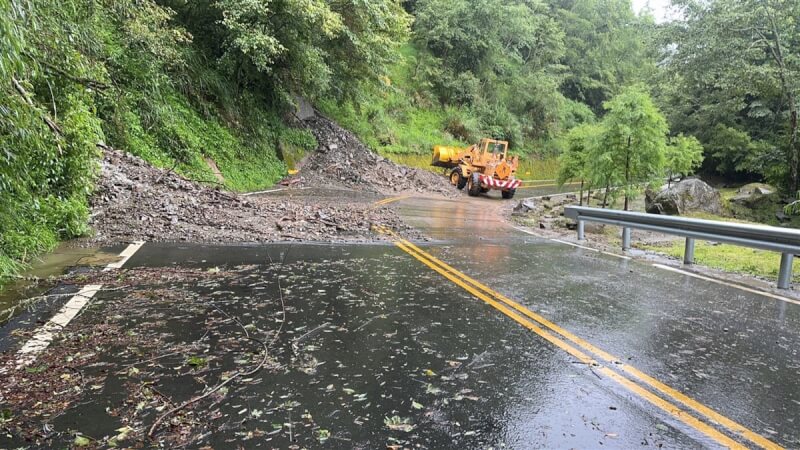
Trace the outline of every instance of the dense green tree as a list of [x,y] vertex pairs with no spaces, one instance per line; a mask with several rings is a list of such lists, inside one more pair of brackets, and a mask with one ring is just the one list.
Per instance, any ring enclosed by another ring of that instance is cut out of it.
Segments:
[[666,137],[668,130],[667,122],[653,102],[648,93],[639,86],[627,88],[603,105],[607,111],[601,123],[602,129],[597,145],[593,146],[589,155],[589,176],[593,185],[605,187],[607,193],[610,187],[615,187],[614,193],[621,192],[624,196],[624,209],[628,210],[629,202],[641,189],[643,183],[649,183],[662,176],[665,162]]
[[668,180],[668,184],[671,184],[672,180],[675,175],[687,176],[700,166],[704,158],[702,144],[693,136],[685,136],[681,134],[671,139],[669,145],[667,145],[665,155]]
[[623,87],[642,80],[655,70],[654,60],[651,56],[649,43],[654,27],[652,17],[645,15],[637,16],[632,9],[630,0],[560,0],[552,2],[556,19],[565,32],[564,44],[565,50],[561,63],[567,68],[561,84],[562,91],[566,97],[585,103],[597,113],[603,112],[602,103],[618,92]]
[[299,2],[268,2],[257,0],[221,0],[209,6],[206,15],[220,14],[223,28],[222,45],[222,60],[240,83],[254,83],[264,85],[281,95],[299,94],[314,98],[330,95],[340,99],[358,98],[361,81],[375,82],[386,73],[387,66],[397,58],[397,47],[407,39],[411,20],[396,0],[384,0],[365,2],[357,0],[311,0]]
[[[571,129],[564,139],[564,147],[559,159],[559,172],[556,180],[558,185],[563,186],[568,180],[579,179],[580,183],[579,202],[582,207],[583,203],[583,193],[586,180],[590,178],[590,155],[598,144],[599,139],[602,133],[602,127],[597,124],[582,124]],[[588,185],[590,191],[592,186]]]
[[[698,136],[707,148],[719,154],[725,143],[713,141],[720,130],[717,125],[742,132],[757,145],[735,146],[735,151],[744,150],[761,153],[744,157],[735,155],[725,159],[770,162],[746,167],[796,192],[800,178],[800,143],[798,139],[798,97],[800,91],[800,30],[797,20],[800,15],[800,2],[793,0],[717,0],[713,1],[679,0],[674,3],[682,8],[685,18],[665,26],[661,45],[664,70],[657,84],[660,98],[677,130]],[[737,170],[746,168],[737,162]]]
[[429,81],[439,99],[443,104],[469,106],[481,119],[485,133],[511,141],[513,145],[521,145],[524,138],[533,139],[552,137],[559,131],[558,119],[565,100],[558,91],[561,67],[557,64],[563,53],[563,32],[549,13],[549,8],[543,1],[535,0],[500,1],[496,0],[417,0],[415,12],[414,37],[423,54],[420,60],[423,74]]

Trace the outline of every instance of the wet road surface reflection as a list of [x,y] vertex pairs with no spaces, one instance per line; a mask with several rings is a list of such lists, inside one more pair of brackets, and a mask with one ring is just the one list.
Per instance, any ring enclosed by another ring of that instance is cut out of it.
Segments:
[[[710,445],[701,435],[677,428],[671,419],[657,416],[644,404],[596,376],[590,369],[440,280],[436,274],[408,261],[405,254],[388,245],[354,246],[278,245],[253,247],[213,247],[145,246],[119,275],[132,288],[101,293],[79,320],[83,331],[101,328],[116,338],[96,341],[95,352],[79,370],[88,384],[68,409],[47,422],[52,428],[52,444],[68,445],[74,429],[92,437],[115,436],[124,425],[144,430],[174,404],[180,404],[237,372],[258,364],[263,354],[246,334],[270,345],[266,366],[258,374],[229,384],[225,389],[173,415],[153,435],[165,445],[228,448],[238,443],[248,448],[325,447],[344,448],[409,447],[442,448],[509,447],[514,448],[597,447],[626,448],[643,445],[682,447]],[[75,347],[61,345],[38,363],[46,364],[75,352]],[[0,440],[4,447],[24,442]]]
[[[0,397],[0,403],[25,406],[13,411],[14,427],[0,437],[0,448],[30,445],[47,447],[71,445],[76,435],[93,437],[99,445],[234,448],[548,448],[719,447],[718,443],[658,408],[489,306],[394,245],[312,245],[290,244],[223,246],[147,244],[118,273],[87,273],[81,282],[107,286],[25,376],[17,397]],[[800,389],[795,381],[800,371],[800,307],[645,265],[579,249],[519,233],[502,220],[503,200],[487,197],[444,200],[409,198],[398,201],[402,217],[434,240],[424,250],[585,340],[787,449],[800,447]],[[9,325],[0,330],[1,348],[14,348],[28,336]],[[14,319],[32,326],[48,314],[42,309]]]

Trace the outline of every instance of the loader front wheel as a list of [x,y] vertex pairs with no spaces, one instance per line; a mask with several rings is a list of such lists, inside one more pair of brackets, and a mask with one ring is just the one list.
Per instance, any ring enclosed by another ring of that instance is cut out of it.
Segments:
[[509,190],[505,190],[501,191],[502,198],[505,199],[511,199],[514,197],[516,189],[511,189]]
[[460,190],[464,188],[467,184],[467,180],[462,174],[460,168],[456,168],[451,172],[450,177],[451,184],[455,186]]
[[473,173],[468,182],[467,187],[469,196],[478,196],[481,192],[481,184],[477,173]]

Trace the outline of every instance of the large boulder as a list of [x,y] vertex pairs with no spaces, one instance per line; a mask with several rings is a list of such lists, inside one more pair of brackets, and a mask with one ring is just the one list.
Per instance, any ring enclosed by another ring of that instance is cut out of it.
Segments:
[[681,215],[691,212],[704,212],[714,214],[721,214],[722,210],[721,197],[719,191],[699,179],[686,179],[658,192],[647,192],[645,198],[645,208],[648,213],[672,215]]

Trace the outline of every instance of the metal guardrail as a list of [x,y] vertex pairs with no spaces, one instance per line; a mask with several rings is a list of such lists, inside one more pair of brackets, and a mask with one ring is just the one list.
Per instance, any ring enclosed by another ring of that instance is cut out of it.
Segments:
[[578,240],[585,240],[584,224],[589,221],[622,227],[622,248],[627,251],[631,246],[631,236],[630,232],[632,228],[685,237],[684,264],[694,264],[695,239],[728,243],[741,246],[780,252],[781,260],[777,286],[782,289],[790,288],[792,277],[792,267],[794,255],[800,255],[800,230],[776,227],[745,224],[632,212],[587,207],[567,206],[564,213],[566,217],[577,221]]

